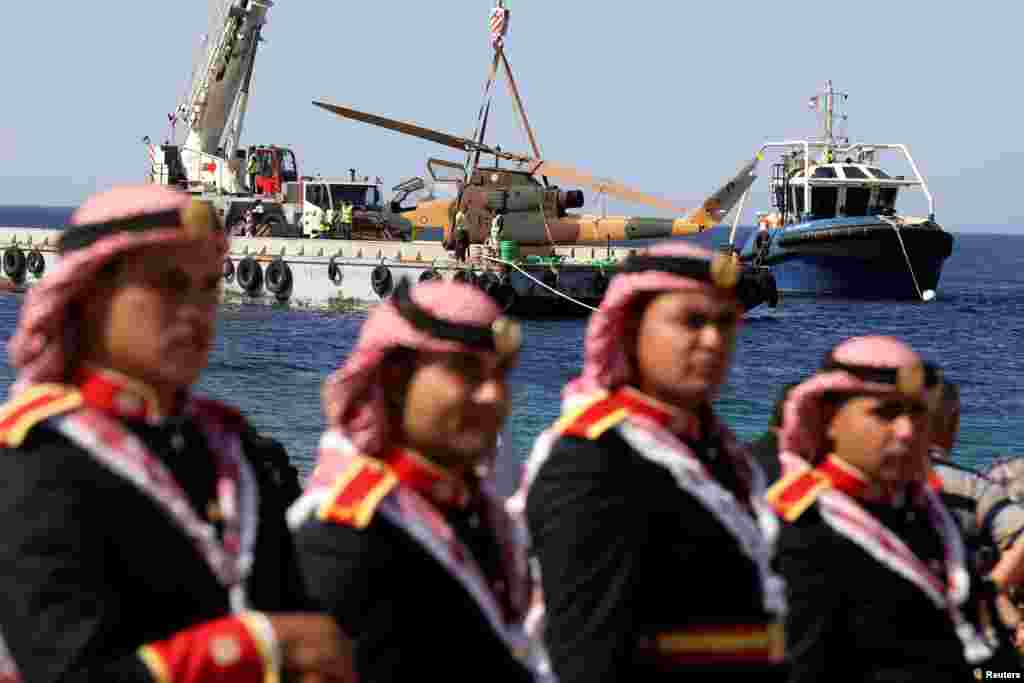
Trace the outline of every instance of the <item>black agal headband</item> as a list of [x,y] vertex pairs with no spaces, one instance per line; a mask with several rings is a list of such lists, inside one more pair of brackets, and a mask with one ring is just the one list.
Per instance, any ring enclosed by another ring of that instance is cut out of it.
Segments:
[[880,367],[846,363],[830,358],[822,366],[822,371],[840,370],[848,373],[864,381],[883,384],[892,385],[902,394],[909,396],[918,396],[922,391],[935,389],[941,382],[941,372],[934,364],[918,362],[898,367]]
[[512,355],[520,350],[522,337],[521,327],[518,322],[506,317],[500,317],[487,327],[449,321],[436,317],[418,305],[411,297],[411,288],[408,278],[403,277],[399,282],[391,298],[400,315],[415,328],[439,339],[454,341],[474,349],[496,352],[502,355]]
[[650,271],[657,271],[710,283],[721,289],[733,289],[739,280],[739,266],[733,258],[717,252],[711,260],[698,257],[652,255],[642,254],[629,256],[623,263],[620,273],[634,273]]
[[87,247],[101,239],[121,232],[142,232],[151,230],[179,228],[190,238],[201,239],[222,228],[215,210],[209,202],[194,200],[184,208],[126,217],[103,222],[69,226],[62,231],[58,248],[60,255]]

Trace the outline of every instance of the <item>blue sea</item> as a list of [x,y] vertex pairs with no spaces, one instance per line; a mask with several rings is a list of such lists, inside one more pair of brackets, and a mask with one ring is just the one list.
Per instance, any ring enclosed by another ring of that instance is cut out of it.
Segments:
[[[717,403],[717,410],[741,437],[753,439],[765,430],[776,394],[782,385],[812,372],[830,346],[849,336],[870,333],[892,334],[909,342],[928,359],[938,362],[962,390],[962,425],[956,460],[978,466],[1013,455],[1024,455],[1024,394],[1020,389],[1024,375],[1024,316],[1024,235],[959,234],[940,282],[937,299],[927,304],[786,298],[777,309],[758,309],[747,316],[738,341],[732,371]],[[257,306],[224,307],[218,342],[199,390],[239,406],[261,430],[282,441],[300,470],[309,473],[323,422],[320,406],[320,386],[326,374],[338,367],[352,347],[365,314],[325,314]],[[561,386],[580,370],[585,318],[525,321],[525,350],[511,379],[515,406],[506,432],[509,448],[498,469],[498,483],[506,494],[515,487],[520,466],[537,434],[557,417]],[[60,226],[70,213],[63,208],[0,207],[0,226]],[[5,346],[15,327],[22,298],[12,293],[0,295],[0,335]],[[14,378],[7,362],[0,365],[0,390],[5,391]]]

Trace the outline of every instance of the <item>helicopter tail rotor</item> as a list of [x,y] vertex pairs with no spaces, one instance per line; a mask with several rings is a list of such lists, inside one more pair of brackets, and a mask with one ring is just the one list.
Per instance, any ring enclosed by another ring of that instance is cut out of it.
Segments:
[[738,172],[712,194],[704,200],[701,207],[690,212],[686,217],[688,221],[695,223],[702,224],[705,228],[709,228],[720,223],[725,215],[729,213],[755,181],[757,176],[754,171],[759,159],[755,158],[743,164]]

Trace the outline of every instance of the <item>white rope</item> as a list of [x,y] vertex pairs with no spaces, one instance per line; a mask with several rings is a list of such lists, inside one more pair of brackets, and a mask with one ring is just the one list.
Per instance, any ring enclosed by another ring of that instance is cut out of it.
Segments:
[[483,255],[484,259],[500,263],[512,267],[529,279],[555,294],[564,298],[571,302],[576,304],[591,311],[597,311],[598,309],[574,298],[556,289],[551,287],[534,277],[514,263],[494,257]]
[[926,296],[922,292],[920,288],[901,234],[896,222],[888,219],[888,217],[880,216],[882,221],[892,226],[897,236],[916,290],[919,297],[924,301],[928,301],[935,295],[932,291],[928,290],[931,296]]

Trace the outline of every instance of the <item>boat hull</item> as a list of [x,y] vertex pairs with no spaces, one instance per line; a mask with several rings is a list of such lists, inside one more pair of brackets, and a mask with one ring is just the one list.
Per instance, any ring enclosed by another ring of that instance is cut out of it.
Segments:
[[[472,245],[467,262],[459,262],[438,241],[354,240],[232,237],[223,266],[223,299],[225,303],[251,303],[299,308],[343,311],[374,304],[386,299],[403,277],[415,283],[431,279],[460,280],[481,287],[509,313],[522,317],[587,316],[598,306],[621,261],[644,246],[629,247],[580,244],[551,247],[523,247],[515,265],[487,258],[481,245]],[[0,289],[25,291],[57,264],[56,246],[61,232],[56,230],[21,228],[0,228],[0,252],[6,260],[22,263],[19,272],[2,272]],[[764,303],[774,306],[774,281],[766,281],[763,275],[750,278],[740,299],[747,310]],[[37,274],[23,264],[40,260],[43,266]],[[7,257],[17,251],[21,256]]]
[[[618,263],[636,249],[617,247],[570,245],[556,248],[559,261],[532,259],[525,253],[517,269],[484,258],[482,250],[475,245],[467,262],[456,261],[438,241],[391,241],[232,237],[224,263],[223,302],[258,304],[322,310],[350,310],[385,300],[403,276],[416,283],[427,279],[464,280],[479,286],[497,299],[510,313],[525,317],[588,315],[598,305]],[[0,228],[0,254],[20,252],[21,256],[9,260],[23,263],[19,272],[2,272],[0,291],[26,291],[58,263],[56,248],[60,233],[56,230],[23,228]],[[23,266],[35,252],[42,258],[43,268],[38,274]]]
[[[835,220],[796,225],[773,231],[771,245],[764,263],[773,272],[780,292],[791,295],[826,296],[867,299],[919,300],[923,291],[938,289],[943,266],[952,249],[953,236],[933,223],[926,221],[903,224],[898,231],[892,225],[875,221]],[[754,255],[753,235],[741,253],[743,260],[752,262]]]

